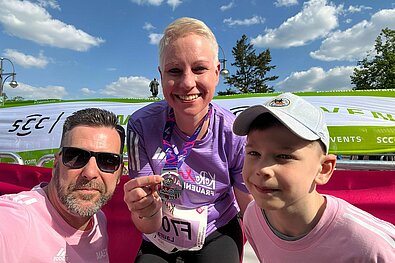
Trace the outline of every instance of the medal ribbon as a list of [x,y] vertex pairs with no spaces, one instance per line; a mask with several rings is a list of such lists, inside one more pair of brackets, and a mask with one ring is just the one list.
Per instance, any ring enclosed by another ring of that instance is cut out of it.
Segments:
[[164,169],[171,169],[180,168],[185,159],[191,151],[196,141],[197,137],[201,130],[204,122],[211,117],[212,107],[210,103],[208,111],[195,131],[189,139],[189,140],[183,143],[181,151],[177,154],[175,153],[170,141],[172,135],[173,129],[176,123],[174,111],[172,108],[170,109],[163,134],[163,147],[166,154],[166,160],[165,164]]

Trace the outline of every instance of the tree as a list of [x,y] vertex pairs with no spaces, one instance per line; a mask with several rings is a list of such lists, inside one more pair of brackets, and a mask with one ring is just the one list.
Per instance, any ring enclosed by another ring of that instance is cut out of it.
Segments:
[[231,88],[228,88],[224,91],[219,91],[217,92],[219,96],[220,95],[233,95],[239,93]]
[[236,46],[232,48],[232,53],[236,61],[230,65],[237,67],[236,75],[235,73],[225,79],[225,84],[236,87],[241,93],[269,93],[274,91],[274,89],[266,84],[266,82],[276,80],[278,76],[265,77],[270,70],[275,68],[275,66],[269,66],[271,59],[269,48],[257,55],[255,54],[255,50],[252,44],[247,43],[247,36],[243,35],[240,40],[236,41]]
[[[395,30],[384,28],[375,41],[375,50],[370,52],[366,57],[356,64],[360,67],[355,68],[352,76],[351,77],[351,83],[355,85],[354,90],[373,89],[395,89]],[[374,53],[374,58],[372,54],[372,53]]]
[[9,98],[4,92],[5,100],[6,101],[12,102],[17,101],[23,101],[25,100],[24,97],[20,96],[16,96],[12,98]]
[[24,98],[21,96],[17,96],[13,97],[12,101],[24,101]]

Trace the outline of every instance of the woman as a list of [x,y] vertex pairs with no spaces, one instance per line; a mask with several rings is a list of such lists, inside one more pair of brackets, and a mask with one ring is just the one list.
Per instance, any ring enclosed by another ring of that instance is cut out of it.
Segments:
[[139,256],[135,262],[212,262],[220,260],[227,262],[240,262],[243,243],[242,231],[237,216],[240,207],[242,213],[252,198],[248,193],[241,176],[245,139],[232,134],[232,125],[235,117],[231,112],[211,103],[219,78],[220,64],[218,60],[218,45],[212,31],[201,21],[190,18],[181,18],[176,20],[167,27],[160,42],[160,64],[159,69],[165,100],[153,103],[137,111],[129,119],[128,130],[129,171],[132,179],[125,186],[125,200],[131,213],[133,222],[140,231],[145,233]]

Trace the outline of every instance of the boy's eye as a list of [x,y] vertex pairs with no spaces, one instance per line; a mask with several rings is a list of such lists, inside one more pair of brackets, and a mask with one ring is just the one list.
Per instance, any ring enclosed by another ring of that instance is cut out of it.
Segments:
[[258,156],[259,158],[260,154],[258,152],[254,151],[249,151],[248,150],[247,155],[254,156]]

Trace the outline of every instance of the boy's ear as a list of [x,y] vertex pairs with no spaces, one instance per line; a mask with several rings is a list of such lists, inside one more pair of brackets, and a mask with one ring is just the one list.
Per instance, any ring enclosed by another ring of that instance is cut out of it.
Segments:
[[321,165],[321,170],[317,175],[315,179],[316,184],[319,185],[323,185],[327,183],[331,177],[334,171],[336,164],[336,156],[332,154],[326,154],[328,155],[324,155],[323,158]]

